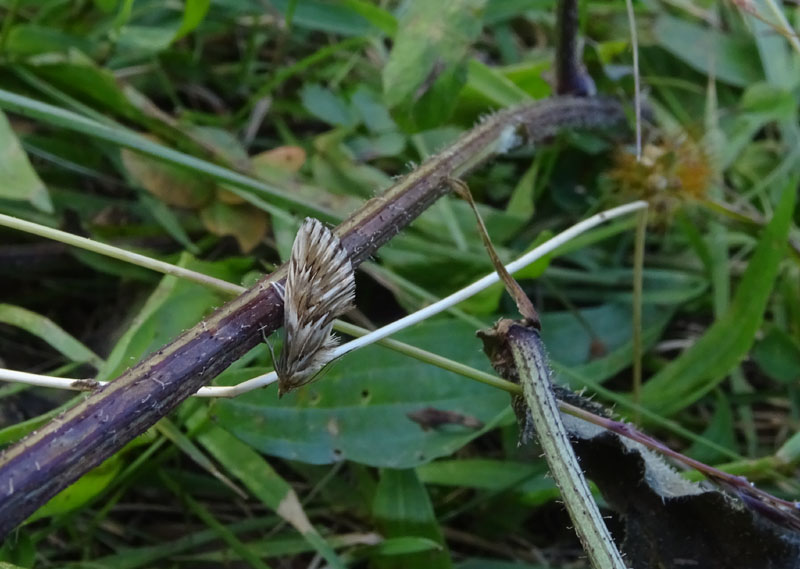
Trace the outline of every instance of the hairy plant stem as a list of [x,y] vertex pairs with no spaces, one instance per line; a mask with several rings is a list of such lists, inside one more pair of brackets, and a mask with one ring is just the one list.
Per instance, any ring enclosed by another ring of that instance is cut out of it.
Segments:
[[[197,325],[120,376],[0,455],[0,538],[5,536],[45,502],[148,428],[253,347],[283,324],[283,303],[271,283],[284,279],[286,270],[282,267],[259,281],[255,286],[223,306]],[[381,195],[368,202],[335,229],[355,268],[410,223],[449,189],[448,180],[462,176],[494,156],[521,144],[543,141],[563,128],[606,128],[623,124],[624,116],[618,102],[601,99],[563,97],[507,110],[492,115]]]
[[549,368],[538,332],[534,328],[512,323],[505,330],[505,337],[513,357],[526,404],[539,442],[551,473],[557,485],[576,532],[594,569],[627,569],[606,526],[598,507],[593,498],[562,421],[557,400],[553,392]]

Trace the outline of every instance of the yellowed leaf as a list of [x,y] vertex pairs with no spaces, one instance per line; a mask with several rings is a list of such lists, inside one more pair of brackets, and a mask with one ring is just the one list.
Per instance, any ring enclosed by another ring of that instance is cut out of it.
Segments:
[[152,194],[169,205],[193,209],[199,208],[210,202],[214,195],[214,182],[183,168],[163,162],[124,148],[121,152],[122,162],[129,175],[140,185]]
[[251,251],[264,237],[268,228],[268,221],[266,213],[248,204],[228,204],[218,201],[200,210],[200,218],[206,228],[212,233],[219,236],[231,235],[235,238],[244,253]]
[[217,187],[216,194],[218,200],[224,203],[229,204],[239,204],[246,203],[244,199],[238,195],[232,192],[221,187]]
[[269,178],[274,178],[277,173],[296,173],[302,167],[306,160],[306,153],[303,148],[296,146],[282,146],[253,156],[251,159],[252,166],[257,175]]

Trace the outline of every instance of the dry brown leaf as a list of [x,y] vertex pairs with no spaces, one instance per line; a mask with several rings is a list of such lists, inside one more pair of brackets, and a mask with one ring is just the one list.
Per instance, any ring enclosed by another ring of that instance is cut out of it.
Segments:
[[[183,168],[169,164],[124,148],[121,152],[122,162],[129,175],[141,186],[168,205],[192,209],[200,208],[211,201],[214,195],[214,182]],[[153,137],[146,137],[157,142],[159,141]]]
[[274,171],[277,170],[287,173],[294,173],[298,172],[305,162],[307,157],[305,151],[302,147],[294,146],[282,146],[258,154],[251,157],[251,161],[253,168],[257,175],[261,176],[263,172],[266,177],[274,176]]
[[242,251],[247,254],[262,240],[268,230],[268,219],[266,213],[248,204],[227,204],[220,202],[216,202],[200,211],[200,218],[206,228],[212,233],[219,236],[232,235],[237,241]]

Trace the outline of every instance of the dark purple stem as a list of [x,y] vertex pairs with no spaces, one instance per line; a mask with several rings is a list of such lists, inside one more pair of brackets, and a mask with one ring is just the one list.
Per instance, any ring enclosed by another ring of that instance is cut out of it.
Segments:
[[[50,498],[109,457],[164,416],[262,340],[282,325],[283,303],[270,283],[284,278],[284,269],[279,269],[166,346],[40,429],[0,454],[0,538],[4,537]],[[449,190],[448,179],[462,176],[499,152],[508,150],[508,141],[539,142],[555,134],[562,128],[606,128],[625,124],[620,104],[610,100],[565,97],[542,101],[497,113],[466,133],[448,148],[430,159],[400,182],[368,202],[340,225],[336,230],[355,267],[372,254]],[[497,147],[502,139],[506,148]]]

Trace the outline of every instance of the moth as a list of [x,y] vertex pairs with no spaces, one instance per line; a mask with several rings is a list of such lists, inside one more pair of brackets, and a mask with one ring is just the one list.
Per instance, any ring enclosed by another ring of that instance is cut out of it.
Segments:
[[336,235],[316,219],[306,217],[298,232],[292,248],[285,287],[275,286],[284,299],[284,317],[285,339],[283,348],[275,365],[279,383],[279,396],[314,380],[318,373],[333,359],[332,353],[339,341],[331,332],[334,319],[353,308],[355,295],[355,278],[350,258]]

